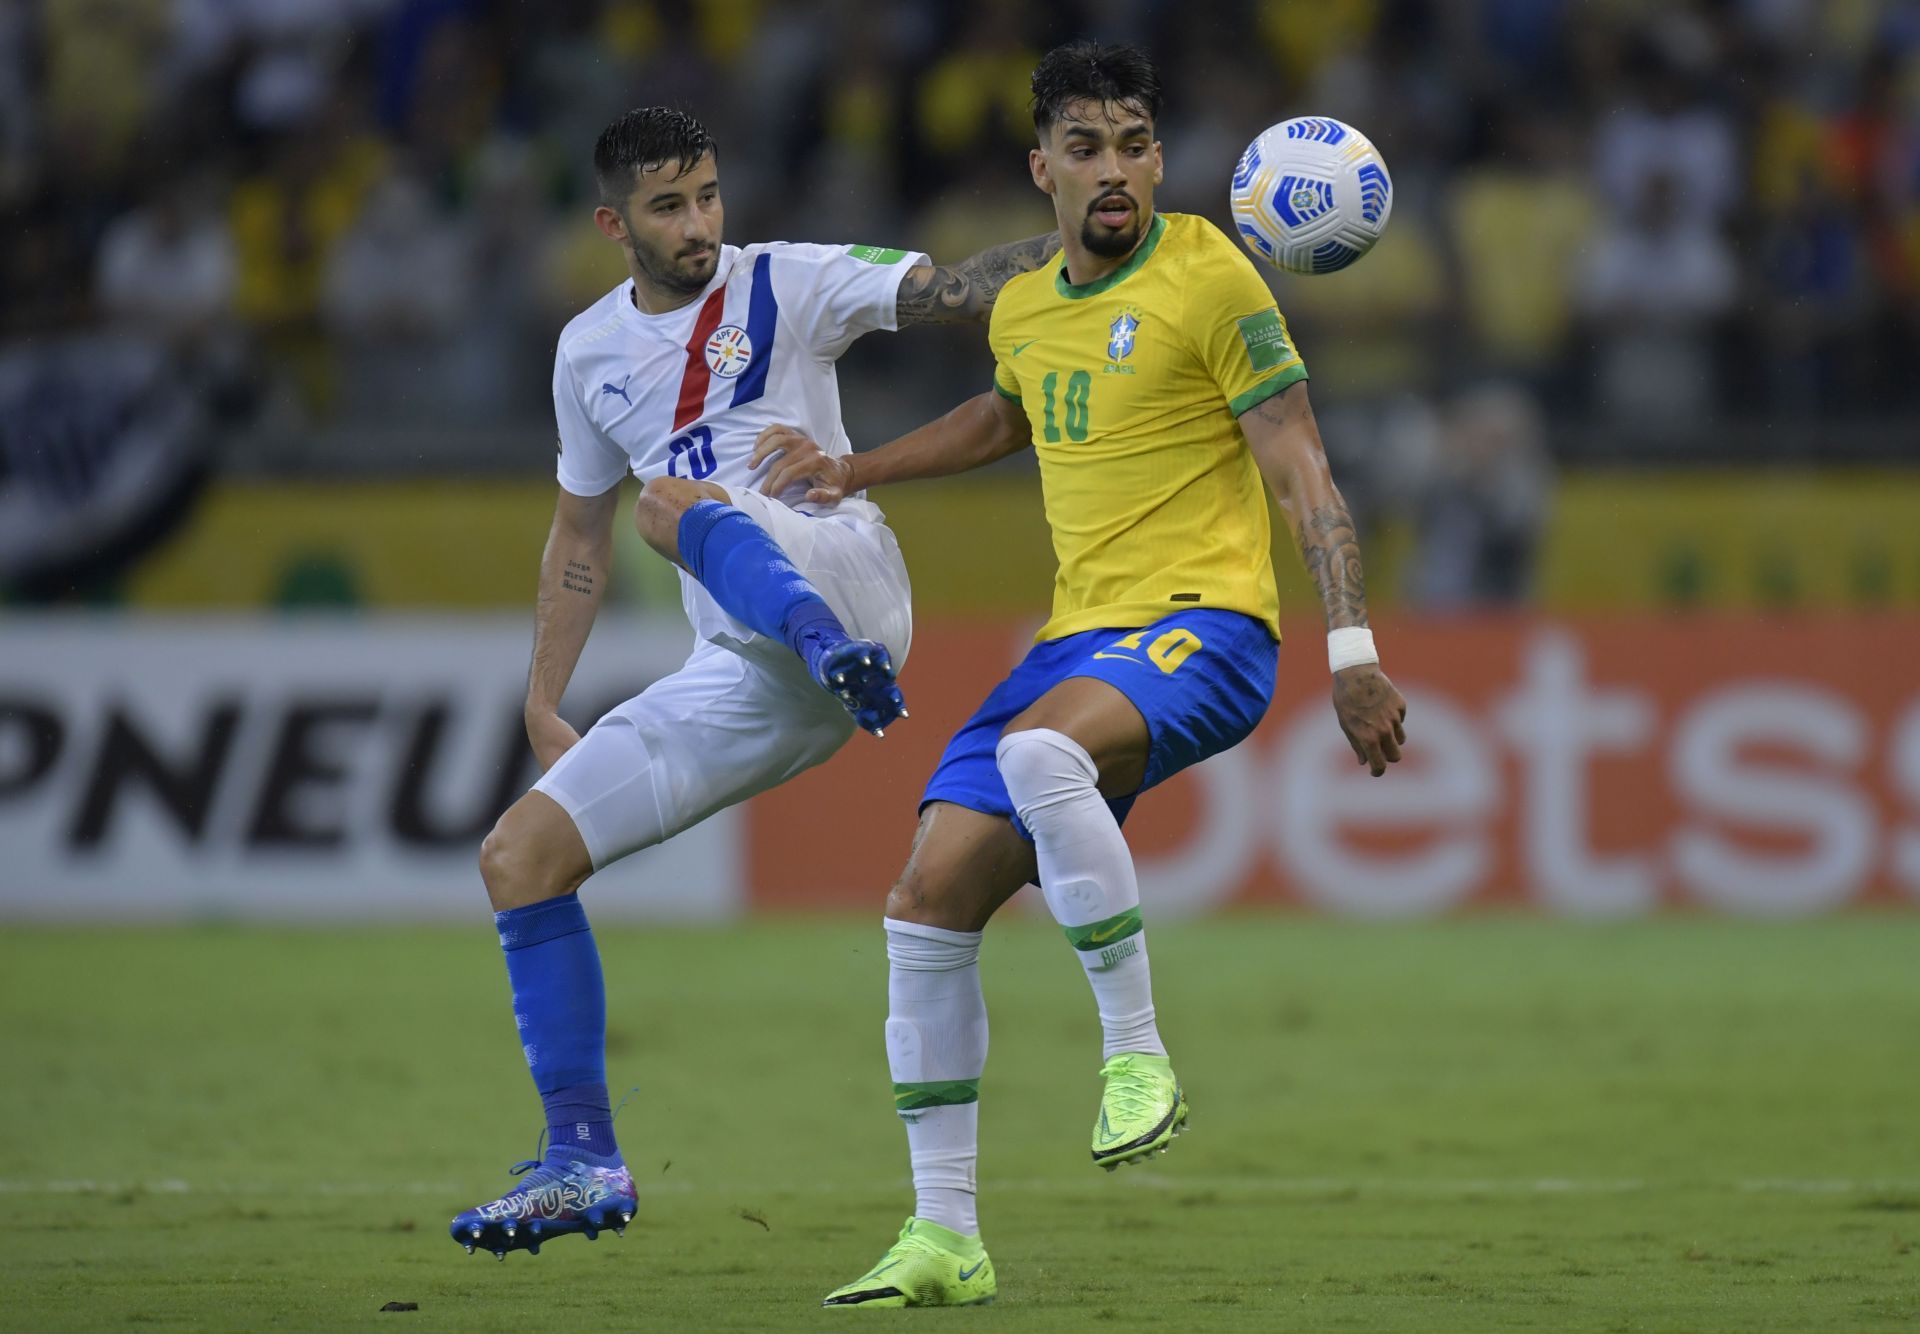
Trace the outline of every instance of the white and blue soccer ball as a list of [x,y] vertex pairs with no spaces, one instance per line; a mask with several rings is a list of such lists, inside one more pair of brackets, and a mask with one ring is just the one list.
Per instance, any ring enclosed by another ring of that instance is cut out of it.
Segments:
[[1230,192],[1232,212],[1243,241],[1256,256],[1284,270],[1301,274],[1325,274],[1343,269],[1367,253],[1383,234],[1392,210],[1392,183],[1384,162],[1371,141],[1350,126],[1329,117],[1291,118],[1267,129],[1249,145],[1235,169]]

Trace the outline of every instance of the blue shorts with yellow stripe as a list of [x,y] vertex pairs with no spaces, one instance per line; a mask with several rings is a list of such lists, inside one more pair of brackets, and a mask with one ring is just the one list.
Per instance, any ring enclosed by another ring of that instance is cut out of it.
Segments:
[[1270,706],[1276,678],[1278,645],[1262,621],[1239,613],[1215,609],[1196,609],[1171,615],[1139,630],[1097,629],[1037,644],[950,741],[923,795],[922,806],[937,800],[1012,819],[1023,837],[1030,837],[1016,816],[994,754],[1006,726],[1054,686],[1073,677],[1087,677],[1107,682],[1126,696],[1147,722],[1151,746],[1144,779],[1138,791],[1107,803],[1122,822],[1138,795],[1183,769],[1237,744],[1252,732]]

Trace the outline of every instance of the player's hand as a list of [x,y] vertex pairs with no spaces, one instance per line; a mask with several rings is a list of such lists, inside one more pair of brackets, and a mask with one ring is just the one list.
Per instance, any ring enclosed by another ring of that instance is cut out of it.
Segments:
[[768,459],[778,459],[761,488],[766,495],[779,496],[792,486],[803,482],[807,484],[806,500],[817,504],[835,504],[853,490],[853,470],[850,458],[829,456],[809,437],[797,428],[775,423],[763,429],[756,438],[749,469],[757,469]]
[[550,769],[580,738],[578,733],[553,710],[529,706],[525,713],[525,723],[530,743],[543,773]]
[[1348,667],[1334,674],[1332,692],[1337,718],[1360,764],[1368,766],[1373,777],[1383,776],[1389,763],[1399,762],[1405,739],[1404,721],[1407,711],[1405,700],[1375,663],[1366,663]]

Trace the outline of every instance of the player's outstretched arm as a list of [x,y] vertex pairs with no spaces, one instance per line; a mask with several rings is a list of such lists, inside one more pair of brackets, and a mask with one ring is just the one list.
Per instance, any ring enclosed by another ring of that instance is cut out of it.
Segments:
[[594,621],[611,569],[613,519],[618,501],[618,486],[596,497],[579,497],[561,489],[541,565],[536,609],[534,646],[524,713],[529,739],[544,773],[580,738],[558,714],[559,705]]
[[808,483],[807,501],[828,505],[871,486],[953,474],[979,468],[1031,445],[1030,423],[1022,410],[1002,395],[991,390],[966,401],[942,417],[895,440],[862,453],[831,457],[799,429],[781,424],[765,427],[757,438],[750,466],[757,469],[766,458],[781,455],[761,489],[777,497],[799,482]]
[[1014,276],[1040,267],[1061,248],[1060,233],[1056,232],[990,247],[954,265],[924,265],[911,268],[903,278],[898,294],[897,317],[899,325],[987,320],[1000,290]]
[[[1345,503],[1333,481],[1303,380],[1241,413],[1239,420],[1260,470],[1273,491],[1322,598],[1328,632],[1364,628],[1368,625],[1364,576],[1356,530]],[[1377,777],[1401,757],[1406,703],[1375,661],[1341,667],[1334,672],[1333,695],[1338,719],[1358,759]]]

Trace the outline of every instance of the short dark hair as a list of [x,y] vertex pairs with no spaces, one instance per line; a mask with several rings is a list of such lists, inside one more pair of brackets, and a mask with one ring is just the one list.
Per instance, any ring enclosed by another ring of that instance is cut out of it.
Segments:
[[707,154],[717,158],[717,147],[710,132],[696,119],[679,109],[658,106],[631,109],[606,127],[596,141],[593,158],[596,181],[603,203],[622,205],[631,193],[638,173],[677,163],[676,178],[693,169]]
[[1036,131],[1044,135],[1072,103],[1086,98],[1100,103],[1111,102],[1140,109],[1150,122],[1157,122],[1163,100],[1159,75],[1150,58],[1139,48],[1125,44],[1105,44],[1084,38],[1056,47],[1045,55],[1031,76],[1032,110]]

